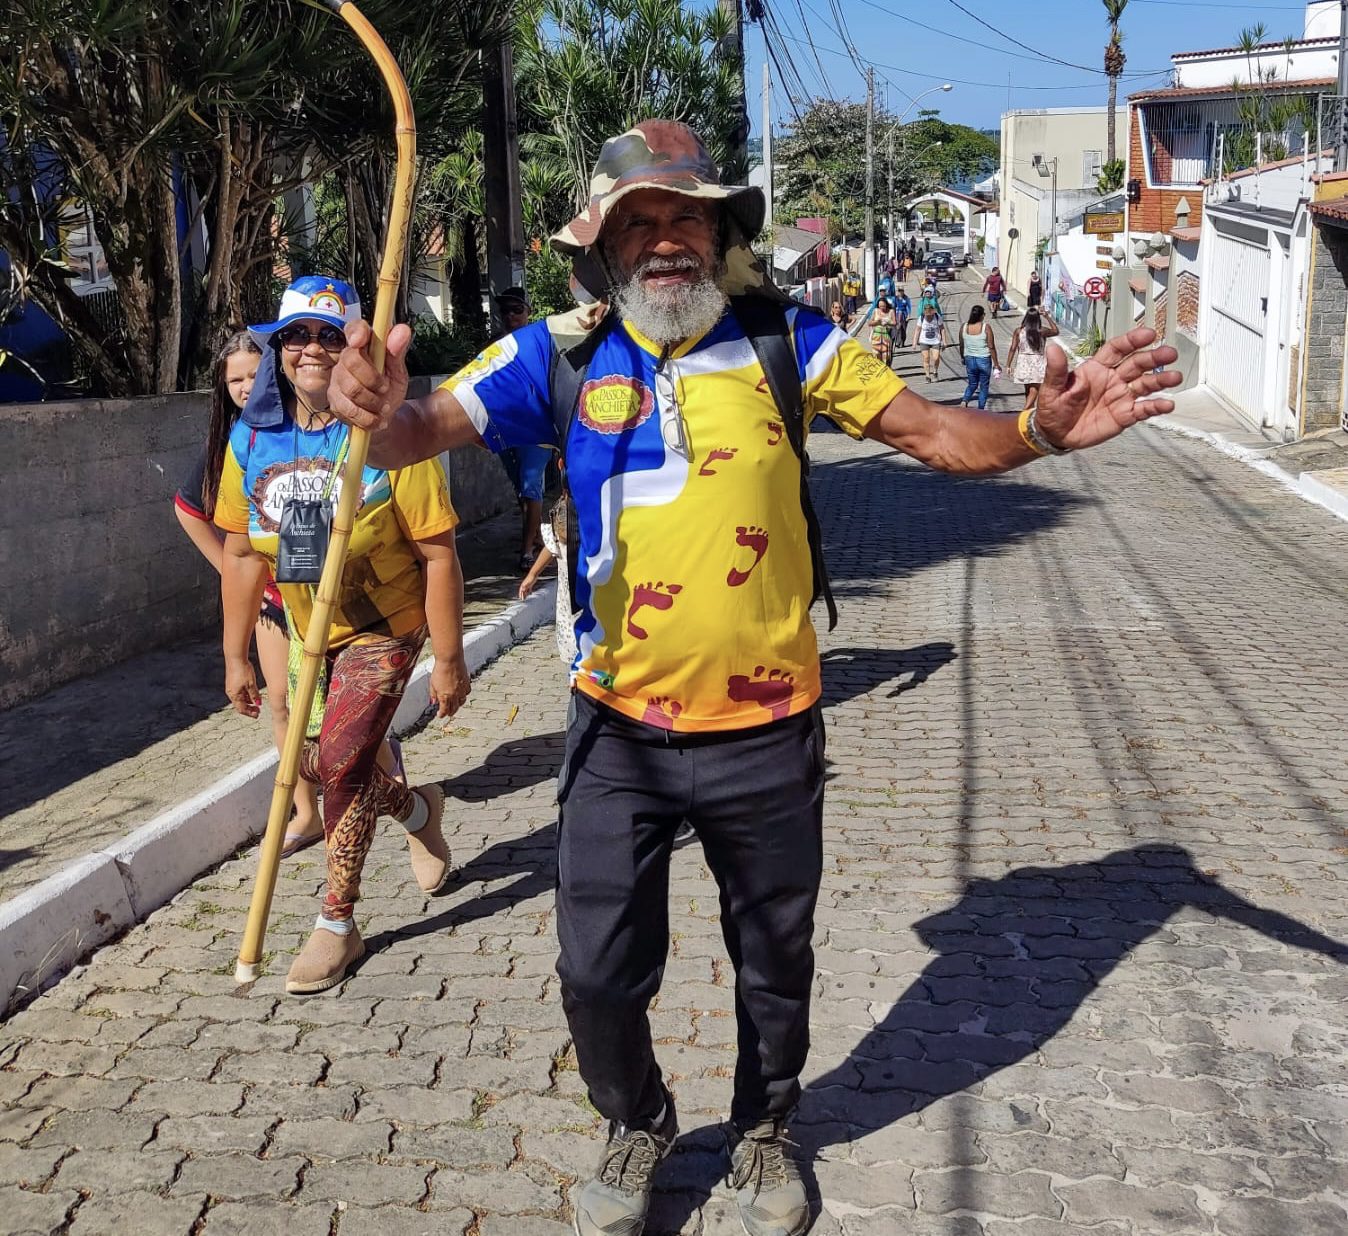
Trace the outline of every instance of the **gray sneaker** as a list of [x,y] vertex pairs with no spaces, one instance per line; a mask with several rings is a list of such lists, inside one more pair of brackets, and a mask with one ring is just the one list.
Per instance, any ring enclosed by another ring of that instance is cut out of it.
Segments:
[[742,1225],[748,1236],[799,1236],[807,1230],[810,1220],[809,1204],[800,1173],[787,1148],[792,1145],[786,1137],[783,1120],[766,1119],[746,1128],[731,1123],[724,1127],[731,1160],[731,1183],[736,1192]]
[[665,1115],[660,1126],[656,1131],[634,1130],[616,1122],[611,1125],[609,1139],[595,1175],[582,1189],[576,1199],[574,1229],[578,1236],[641,1236],[650,1202],[652,1179],[658,1164],[671,1152],[678,1130],[673,1098],[666,1092]]

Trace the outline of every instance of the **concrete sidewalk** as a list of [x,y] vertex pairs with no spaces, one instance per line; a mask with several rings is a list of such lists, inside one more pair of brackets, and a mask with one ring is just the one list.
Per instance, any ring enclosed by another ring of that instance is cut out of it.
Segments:
[[[227,771],[272,748],[267,718],[251,724],[223,703],[223,672],[218,632],[180,646],[155,650],[0,713],[0,903],[14,897],[75,859],[113,842],[170,807],[195,795]],[[458,541],[466,582],[465,624],[468,629],[496,615],[513,600],[519,577],[514,568],[519,519],[513,511],[461,532]]]
[[1179,392],[1175,399],[1176,411],[1155,423],[1168,430],[1203,440],[1230,456],[1253,467],[1281,483],[1306,500],[1322,506],[1341,519],[1348,520],[1348,435],[1339,430],[1288,444],[1268,438],[1253,427],[1207,388],[1199,387]]
[[[163,650],[65,687],[0,717],[0,748],[7,777],[0,882],[0,1010],[28,999],[83,956],[152,912],[204,871],[255,839],[265,825],[277,763],[268,722],[249,722],[222,707],[217,637],[184,648]],[[465,656],[472,675],[552,615],[553,590],[546,584],[522,604],[515,599],[518,575],[501,567],[517,557],[518,517],[512,513],[463,532],[460,547],[466,579]],[[415,727],[428,704],[429,650],[414,672],[391,727],[397,735]]]

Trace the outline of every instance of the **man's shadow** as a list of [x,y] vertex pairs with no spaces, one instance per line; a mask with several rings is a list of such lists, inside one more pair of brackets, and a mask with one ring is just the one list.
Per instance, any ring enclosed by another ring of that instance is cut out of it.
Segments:
[[934,673],[957,658],[954,646],[950,641],[933,641],[904,649],[844,647],[826,649],[821,655],[822,687],[822,705],[831,708],[857,697],[869,694],[890,683],[895,685],[881,698],[895,698],[922,685]]
[[[1260,908],[1199,871],[1187,850],[1172,844],[1152,844],[1115,852],[1091,863],[1019,868],[998,879],[972,879],[957,904],[917,922],[912,930],[937,954],[899,997],[881,1023],[862,1037],[844,1060],[807,1085],[791,1126],[817,1214],[820,1201],[809,1162],[824,1148],[880,1130],[1033,1055],[1069,1023],[1084,1001],[1133,952],[1186,906],[1246,926],[1271,939],[1348,963],[1348,947],[1280,912]],[[680,1149],[689,1153],[689,1170],[679,1171],[678,1193],[664,1195],[651,1234],[680,1231],[725,1173],[724,1157],[707,1153],[710,1140],[697,1130]],[[830,979],[822,975],[825,999]]]

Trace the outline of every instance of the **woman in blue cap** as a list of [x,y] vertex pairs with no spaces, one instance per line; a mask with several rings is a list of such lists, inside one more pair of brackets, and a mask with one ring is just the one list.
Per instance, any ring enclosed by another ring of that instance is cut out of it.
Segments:
[[[378,765],[377,753],[427,636],[435,655],[430,691],[442,717],[454,713],[470,691],[462,644],[463,582],[455,548],[455,516],[443,467],[435,458],[393,472],[367,467],[331,629],[328,653],[328,697],[319,739],[305,745],[300,775],[322,785],[327,857],[327,888],[315,929],[291,966],[285,988],[296,995],[321,991],[338,984],[365,950],[352,918],[363,866],[381,813],[397,818],[407,831],[412,871],[421,890],[437,892],[449,877],[449,855],[442,833],[443,793],[434,783],[409,789]],[[329,412],[328,384],[349,324],[361,318],[355,289],[340,280],[310,275],[293,282],[283,295],[277,321],[249,328],[263,352],[254,385],[225,453],[214,519],[226,535],[222,576],[226,692],[239,713],[256,717],[260,702],[248,652],[248,638],[270,569],[300,636],[307,630],[348,444],[348,430]]]

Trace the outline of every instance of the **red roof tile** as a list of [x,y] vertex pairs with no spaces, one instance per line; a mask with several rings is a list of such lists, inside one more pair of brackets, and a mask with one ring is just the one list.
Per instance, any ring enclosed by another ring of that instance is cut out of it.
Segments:
[[[1224,54],[1245,53],[1246,49],[1242,47],[1224,47],[1220,48],[1185,52],[1172,54],[1171,59],[1175,61],[1198,57]],[[1293,51],[1301,48],[1336,45],[1338,41],[1337,35],[1323,38],[1292,40],[1289,49]],[[1261,44],[1249,49],[1250,53],[1266,50],[1280,52],[1288,48],[1288,43],[1280,41]]]
[[1234,96],[1239,93],[1261,90],[1289,93],[1308,93],[1320,88],[1335,86],[1337,82],[1335,78],[1300,80],[1278,80],[1266,83],[1243,83],[1238,91],[1230,84],[1208,87],[1168,87],[1144,91],[1128,96],[1131,103],[1180,98]]
[[1348,222],[1348,196],[1312,203],[1309,207],[1310,212],[1315,216]]

